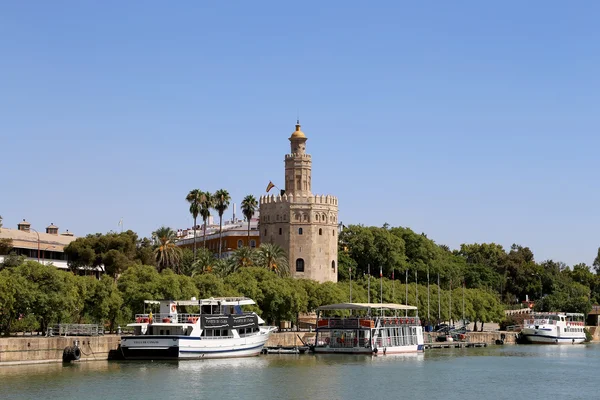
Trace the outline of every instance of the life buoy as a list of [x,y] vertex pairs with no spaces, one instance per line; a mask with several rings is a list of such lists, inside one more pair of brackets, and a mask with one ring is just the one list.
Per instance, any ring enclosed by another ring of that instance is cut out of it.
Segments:
[[174,303],[171,307],[171,312],[174,312],[172,313],[176,312],[176,306]]

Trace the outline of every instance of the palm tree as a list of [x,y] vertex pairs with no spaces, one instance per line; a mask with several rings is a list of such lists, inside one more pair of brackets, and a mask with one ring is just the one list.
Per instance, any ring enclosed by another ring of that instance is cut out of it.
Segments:
[[198,256],[196,260],[192,265],[192,272],[191,276],[194,276],[198,274],[208,273],[212,272],[215,261],[212,251],[204,248],[200,250]]
[[258,265],[271,271],[275,272],[280,276],[289,276],[290,274],[289,266],[287,256],[285,250],[278,245],[269,243],[262,243],[258,250]]
[[194,233],[194,241],[193,245],[194,261],[196,258],[196,240],[197,240],[196,236],[197,218],[199,214],[200,210],[200,205],[202,198],[203,192],[198,189],[192,189],[186,197],[186,201],[190,202],[190,206],[189,210],[193,217],[194,221],[193,231]]
[[203,247],[206,248],[206,233],[207,221],[210,216],[210,210],[213,206],[213,198],[210,192],[202,192],[201,197],[199,213],[202,217],[203,221]]
[[154,251],[155,257],[159,271],[171,267],[178,266],[182,253],[182,249],[175,244],[176,238],[176,233],[169,227],[162,226],[155,231],[152,235],[156,245],[158,246]]
[[235,250],[230,258],[233,265],[233,272],[237,272],[239,268],[251,267],[257,265],[258,261],[257,251],[255,249],[248,247],[244,246]]
[[220,219],[219,242],[219,259],[221,258],[222,252],[222,217],[225,211],[228,207],[230,203],[231,198],[227,190],[223,189],[219,189],[215,193],[213,197],[214,201],[213,207],[218,213]]
[[248,235],[247,246],[249,246],[250,236],[250,224],[251,220],[255,213],[258,205],[257,201],[253,195],[247,195],[243,200],[241,204],[241,208],[242,212],[246,219],[248,223]]

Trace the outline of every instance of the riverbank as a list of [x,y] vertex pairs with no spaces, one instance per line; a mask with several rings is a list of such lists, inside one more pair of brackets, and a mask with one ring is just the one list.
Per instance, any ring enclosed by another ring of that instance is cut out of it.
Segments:
[[9,365],[45,363],[62,362],[63,351],[66,347],[71,346],[77,341],[81,351],[81,356],[80,361],[84,361],[107,360],[111,351],[117,350],[120,342],[120,335],[103,335],[105,336],[51,337],[29,336],[20,337],[0,338],[0,366]]
[[[121,337],[117,335],[106,335],[102,336],[56,337],[26,336],[4,338],[0,338],[0,366],[25,364],[52,363],[62,362],[62,355],[65,347],[72,346],[77,339],[81,352],[80,361],[93,361],[110,359],[117,352]],[[302,332],[282,332],[272,334],[266,344],[267,347],[287,347],[300,346],[306,343],[310,344],[314,343],[315,332],[300,331]],[[478,343],[494,344],[504,336],[504,344],[515,344],[517,332],[508,332],[495,331],[491,332],[468,332],[465,336],[465,342]],[[600,341],[600,330],[595,327],[588,327],[593,336],[593,342]],[[431,343],[436,341],[437,333],[424,333],[425,343]]]

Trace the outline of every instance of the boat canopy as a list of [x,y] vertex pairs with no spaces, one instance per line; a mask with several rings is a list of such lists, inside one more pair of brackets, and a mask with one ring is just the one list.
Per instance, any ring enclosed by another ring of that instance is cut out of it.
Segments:
[[245,297],[217,297],[213,298],[203,299],[198,300],[194,299],[190,300],[144,300],[144,304],[155,304],[174,303],[179,306],[188,306],[211,305],[252,305],[256,304],[253,300]]
[[408,305],[388,303],[341,303],[337,304],[325,305],[317,308],[317,311],[330,310],[367,310],[374,309],[397,310],[417,310],[417,307]]

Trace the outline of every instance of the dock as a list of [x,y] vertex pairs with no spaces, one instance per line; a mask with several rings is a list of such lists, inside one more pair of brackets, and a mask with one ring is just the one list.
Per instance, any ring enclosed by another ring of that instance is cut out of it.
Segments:
[[432,349],[453,348],[468,348],[483,347],[487,347],[487,343],[483,342],[463,342],[455,341],[453,342],[437,342],[425,343],[424,346],[425,349]]

